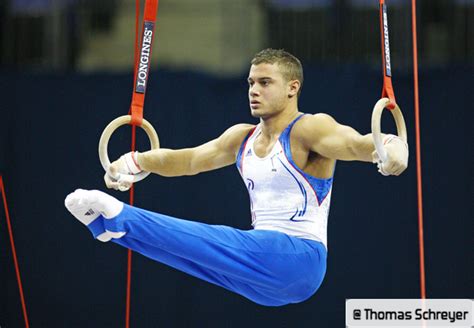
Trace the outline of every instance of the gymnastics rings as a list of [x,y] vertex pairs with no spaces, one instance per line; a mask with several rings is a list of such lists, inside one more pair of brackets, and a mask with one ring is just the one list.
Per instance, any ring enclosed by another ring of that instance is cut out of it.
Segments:
[[[371,125],[373,140],[378,156],[382,163],[386,161],[387,155],[383,146],[383,142],[381,132],[381,117],[384,110],[390,103],[390,98],[381,98],[375,105],[372,114]],[[394,118],[396,124],[398,137],[402,139],[407,144],[407,135],[405,121],[399,106],[395,103],[395,109],[389,110],[392,114]]]
[[[119,127],[123,125],[130,124],[132,117],[131,115],[125,115],[119,117],[115,119],[107,125],[102,134],[99,141],[99,156],[101,164],[104,170],[108,173],[109,171],[110,162],[108,154],[108,143],[113,132]],[[146,120],[144,118],[141,126],[144,130],[148,136],[152,150],[160,148],[160,144],[158,136],[155,130],[151,124]],[[147,177],[151,172],[142,172],[133,176],[133,183],[140,181]]]

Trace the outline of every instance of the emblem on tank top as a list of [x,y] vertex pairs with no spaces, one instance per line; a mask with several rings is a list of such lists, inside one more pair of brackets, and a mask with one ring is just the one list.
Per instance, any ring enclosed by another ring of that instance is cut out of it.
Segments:
[[250,149],[249,148],[246,154],[246,156],[251,156],[252,154],[252,150]]
[[277,172],[277,168],[276,170],[274,163],[274,158],[281,154],[283,151],[281,150],[279,151],[273,155],[271,157],[271,159],[270,157],[272,167],[271,172]]

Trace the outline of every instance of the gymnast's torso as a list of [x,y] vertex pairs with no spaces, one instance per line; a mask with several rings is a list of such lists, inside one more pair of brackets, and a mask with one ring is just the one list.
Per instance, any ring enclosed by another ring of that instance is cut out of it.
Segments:
[[[329,177],[317,178],[316,173],[318,167],[325,171],[324,164],[310,152],[304,159],[299,158],[299,163],[304,169],[297,165],[293,156],[299,151],[298,144],[291,136],[291,132],[294,126],[300,119],[305,119],[303,114],[291,122],[281,134],[266,155],[258,146],[256,142],[261,133],[261,125],[257,125],[245,138],[239,150],[236,163],[242,178],[247,187],[249,193],[251,206],[252,224],[255,229],[270,230],[276,230],[297,237],[321,242],[327,247],[327,224],[330,205],[334,166],[333,161],[331,164]],[[305,158],[305,166],[301,164]],[[327,172],[322,172],[324,177]]]

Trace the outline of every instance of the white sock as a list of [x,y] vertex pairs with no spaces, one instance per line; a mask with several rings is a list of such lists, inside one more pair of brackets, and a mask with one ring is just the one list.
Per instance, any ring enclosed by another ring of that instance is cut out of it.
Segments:
[[[123,210],[123,203],[115,198],[103,192],[96,190],[88,190],[78,189],[67,196],[65,200],[65,206],[71,213],[75,217],[82,223],[87,226],[90,224],[101,215],[108,219],[111,219],[117,216]],[[114,232],[106,231],[95,238],[101,241],[108,241],[112,238],[119,238],[126,234],[123,232]]]

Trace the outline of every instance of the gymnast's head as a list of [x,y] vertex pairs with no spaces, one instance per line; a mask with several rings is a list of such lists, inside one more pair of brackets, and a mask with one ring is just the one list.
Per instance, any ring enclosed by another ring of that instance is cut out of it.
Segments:
[[301,63],[296,57],[286,51],[268,48],[257,53],[251,62],[251,66],[248,79],[249,87],[249,97],[251,112],[254,117],[264,117],[284,110],[285,108],[297,106],[297,100],[300,94],[303,83],[303,71]]

